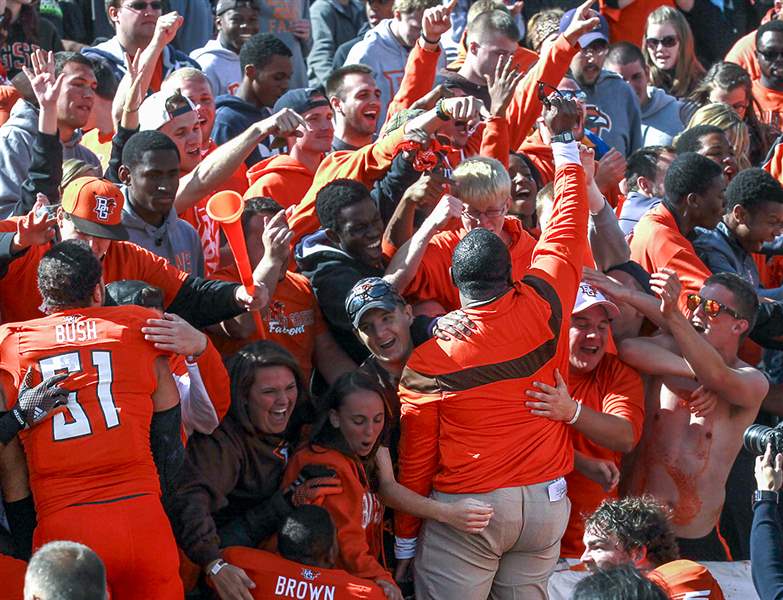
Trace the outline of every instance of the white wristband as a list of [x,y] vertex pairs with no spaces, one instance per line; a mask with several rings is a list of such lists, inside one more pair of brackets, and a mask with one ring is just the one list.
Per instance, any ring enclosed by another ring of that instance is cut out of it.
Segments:
[[576,401],[577,406],[574,415],[570,420],[565,423],[568,425],[574,425],[577,421],[581,413],[582,407],[582,403]]
[[395,558],[399,560],[415,558],[416,553],[416,548],[417,538],[403,538],[395,536],[395,543],[394,550]]
[[573,141],[568,143],[558,142],[551,142],[551,148],[553,153],[554,163],[556,168],[570,163],[581,165],[578,143]]

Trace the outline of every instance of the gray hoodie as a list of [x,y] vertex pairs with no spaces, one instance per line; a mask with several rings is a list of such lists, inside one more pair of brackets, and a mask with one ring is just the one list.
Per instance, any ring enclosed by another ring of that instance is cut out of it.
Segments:
[[637,96],[626,82],[618,74],[602,69],[598,78],[592,86],[580,85],[587,96],[586,102],[587,114],[585,127],[608,144],[627,157],[642,145],[641,128],[641,116]]
[[310,20],[310,0],[288,0],[284,2],[277,1],[271,2],[265,1],[259,3],[260,11],[259,23],[260,27],[259,31],[271,33],[277,36],[292,52],[293,71],[289,86],[290,89],[306,87],[308,83],[307,67],[305,61],[305,57],[309,53],[311,44],[310,40],[304,42],[289,32],[289,22],[300,19]]
[[[399,88],[404,72],[410,49],[402,45],[393,34],[391,30],[392,19],[385,19],[365,34],[364,38],[355,44],[347,56],[344,64],[363,64],[373,69],[377,86],[381,91],[381,110],[378,122],[378,131],[383,124],[388,106]],[[438,64],[438,72],[446,66],[445,55],[441,52]]]
[[172,208],[162,225],[158,227],[149,224],[135,213],[128,198],[128,189],[125,185],[121,186],[125,200],[122,217],[122,223],[129,233],[129,241],[167,260],[171,265],[191,275],[200,277],[204,277],[204,263],[202,247],[198,233],[189,223],[177,217],[176,211]]
[[[19,200],[21,187],[28,175],[32,162],[32,148],[38,128],[39,108],[24,100],[18,100],[12,108],[9,119],[0,129],[0,219],[7,219],[12,215],[15,204]],[[70,140],[63,142],[63,160],[72,159],[79,159],[100,168],[100,161],[96,155],[79,143],[82,137],[82,130],[76,130]]]
[[681,118],[681,102],[661,89],[652,86],[648,88],[649,101],[641,110],[642,134],[643,141],[642,146],[661,145],[671,145],[674,136],[680,133],[684,128]]
[[648,211],[661,203],[661,199],[656,197],[649,197],[637,191],[632,191],[627,195],[620,212],[619,219],[619,225],[626,236],[632,233],[635,226]]
[[222,45],[218,38],[207,42],[205,46],[191,52],[190,57],[198,62],[211,84],[213,93],[215,97],[222,95],[234,93],[242,78],[239,55]]

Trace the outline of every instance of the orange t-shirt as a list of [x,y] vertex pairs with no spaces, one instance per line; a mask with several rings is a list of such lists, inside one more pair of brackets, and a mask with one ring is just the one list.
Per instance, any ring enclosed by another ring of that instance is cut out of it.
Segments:
[[[436,301],[448,312],[460,308],[459,293],[451,278],[450,272],[453,252],[459,242],[467,233],[463,227],[458,230],[450,230],[439,232],[430,241],[414,278],[404,291],[404,296],[412,302]],[[506,217],[502,228],[511,238],[509,249],[512,265],[512,277],[514,281],[521,279],[524,272],[529,268],[536,241],[522,226],[520,221],[513,217]]]
[[[762,76],[756,55],[756,49],[755,38],[757,30],[753,30],[742,37],[734,44],[725,57],[725,61],[731,62],[742,66],[748,73],[752,80],[758,80]],[[775,8],[770,8],[761,20],[761,24],[767,23],[775,17]]]
[[[130,242],[112,241],[102,263],[104,284],[124,279],[141,280],[162,289],[164,293],[164,306],[169,306],[179,291],[188,274],[175,268],[164,259]],[[42,301],[37,285],[37,271],[40,260],[51,246],[47,245],[33,246],[22,256],[9,263],[7,274],[0,280],[0,315],[4,322],[24,321],[44,316],[39,309]]]
[[646,213],[633,230],[629,242],[632,260],[639,263],[648,273],[653,273],[663,268],[671,268],[678,274],[683,286],[680,306],[684,306],[687,294],[699,292],[704,282],[712,274],[698,257],[691,243],[680,231],[673,215],[665,205],[661,203]]
[[[638,442],[641,435],[644,418],[644,391],[641,379],[637,371],[624,363],[616,355],[607,353],[592,372],[583,374],[570,370],[568,380],[569,395],[583,405],[599,412],[614,415],[629,422],[633,430],[634,443]],[[616,489],[608,493],[597,483],[589,479],[575,469],[566,477],[572,505],[568,527],[561,541],[561,557],[579,558],[584,550],[582,538],[584,532],[583,515],[592,513],[604,498],[617,497]],[[619,468],[623,453],[608,449],[590,440],[583,434],[574,429],[573,436],[574,450],[592,458],[613,461]]]
[[[192,225],[196,230],[201,241],[204,256],[205,274],[208,277],[218,269],[220,264],[220,226],[207,215],[206,204],[213,194],[211,194],[177,215]],[[247,190],[247,170],[245,164],[241,163],[237,170],[228,178],[223,181],[218,191],[229,190],[235,191],[241,195]],[[210,138],[209,148],[202,155],[202,159],[211,153],[219,146]]]
[[783,92],[771,89],[764,86],[759,79],[752,82],[752,94],[758,105],[758,116],[761,121],[779,130],[783,128]]
[[339,554],[336,563],[336,568],[343,569],[352,575],[373,580],[379,578],[392,581],[391,575],[378,560],[382,550],[382,520],[384,507],[370,488],[366,474],[362,465],[341,452],[319,446],[305,445],[296,452],[287,466],[280,486],[283,490],[294,481],[304,466],[310,464],[326,466],[334,470],[339,478],[343,489],[342,494],[328,495],[316,503],[328,511],[335,525]]
[[608,6],[605,0],[599,0],[599,11],[606,18],[609,28],[609,37],[612,44],[620,42],[629,42],[641,48],[645,31],[647,18],[652,11],[662,6],[674,7],[675,3],[671,0],[636,0],[626,7],[621,9]]
[[254,165],[247,173],[247,178],[250,185],[244,195],[245,199],[256,197],[268,197],[274,199],[285,209],[299,203],[313,184],[314,174],[303,165],[293,158],[287,155],[277,155],[268,158]]
[[[531,266],[524,278],[496,300],[484,305],[463,308],[477,328],[467,340],[429,340],[413,351],[400,381],[401,426],[399,483],[426,497],[433,488],[446,493],[482,493],[501,488],[535,484],[562,477],[573,469],[573,451],[570,428],[563,423],[532,415],[522,399],[535,380],[554,385],[554,370],[568,371],[568,327],[587,245],[587,199],[582,166],[568,164],[558,168],[555,181],[556,202],[550,224],[535,247]],[[410,538],[417,536],[420,520],[398,511],[395,528],[399,537]]]
[[243,569],[257,586],[249,591],[253,598],[259,600],[270,600],[274,598],[315,598],[339,600],[385,600],[386,597],[380,587],[372,581],[352,576],[343,570],[315,567],[287,560],[281,556],[261,550],[236,546],[223,549],[223,558],[229,563]]
[[[58,373],[70,373],[60,385],[71,391],[66,407],[36,426],[20,433],[30,473],[30,483],[39,519],[75,504],[109,500],[137,494],[160,495],[158,475],[150,448],[150,427],[153,411],[152,395],[157,388],[155,361],[158,356],[168,356],[145,340],[141,330],[147,319],[159,316],[152,310],[134,306],[82,308],[64,311],[39,319],[0,327],[0,369],[10,374],[17,388],[29,366],[34,368],[34,383]],[[6,389],[7,398],[14,402],[15,389]]]
[[[213,341],[221,354],[226,357],[236,352],[249,343],[262,339],[274,341],[288,350],[297,360],[305,380],[309,380],[312,369],[316,338],[327,330],[324,319],[308,279],[300,274],[287,271],[284,278],[278,282],[269,306],[263,315],[263,323],[267,329],[243,340],[230,340],[223,337],[213,336]],[[236,265],[224,268],[214,274],[215,279],[233,282],[240,282]]]
[[3,583],[3,592],[0,596],[5,600],[23,600],[24,596],[23,592],[27,563],[9,556],[0,554],[0,579]]
[[662,587],[669,595],[672,600],[686,600],[690,598],[702,598],[706,600],[724,600],[724,595],[720,586],[714,577],[705,566],[690,560],[680,559],[662,565],[648,573],[647,577]]

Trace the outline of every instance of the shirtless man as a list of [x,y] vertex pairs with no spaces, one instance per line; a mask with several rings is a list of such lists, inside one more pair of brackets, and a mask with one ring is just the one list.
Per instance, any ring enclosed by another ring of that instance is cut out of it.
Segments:
[[[619,347],[621,359],[648,376],[646,390],[646,421],[636,465],[630,483],[630,491],[635,494],[650,493],[672,508],[674,526],[682,556],[694,560],[728,560],[728,551],[716,528],[725,496],[725,486],[729,471],[741,447],[743,432],[753,421],[768,390],[768,382],[763,373],[737,358],[738,347],[752,327],[758,306],[758,299],[751,285],[734,274],[722,273],[713,275],[706,280],[698,295],[689,295],[690,321],[677,308],[681,285],[674,271],[666,269],[651,276],[651,288],[661,299],[614,284],[602,274],[590,273],[584,278],[614,299],[627,302],[669,332],[654,337],[623,340]],[[714,400],[705,407],[705,396]]]

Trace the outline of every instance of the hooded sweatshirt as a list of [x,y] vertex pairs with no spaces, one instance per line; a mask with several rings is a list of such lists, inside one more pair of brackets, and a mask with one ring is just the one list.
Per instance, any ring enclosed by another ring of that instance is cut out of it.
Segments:
[[[386,112],[390,102],[399,89],[404,72],[410,49],[404,46],[392,32],[391,25],[394,19],[385,19],[372,29],[366,33],[364,38],[354,46],[348,54],[345,64],[363,64],[373,69],[375,76],[376,83],[381,92],[381,117],[378,121],[378,132],[384,123]],[[441,52],[437,63],[439,69],[445,68],[445,56]]]
[[122,222],[129,234],[129,241],[167,260],[171,265],[191,275],[204,277],[204,261],[200,238],[194,228],[188,222],[178,218],[173,206],[160,228],[148,223],[135,213],[129,199],[127,186],[121,186],[125,200],[123,207]]
[[682,103],[674,97],[659,88],[651,86],[648,89],[649,101],[641,110],[642,136],[642,146],[663,145],[667,146],[672,144],[673,137],[679,134],[684,128],[681,116]]
[[[254,123],[270,116],[270,110],[265,107],[258,107],[236,96],[226,95],[216,98],[216,114],[211,137],[218,146],[241,134]],[[270,156],[270,151],[266,143],[260,143],[257,148],[252,151],[245,161],[246,166],[251,167],[266,157]]]
[[[20,196],[21,186],[27,177],[33,160],[32,149],[38,127],[38,108],[24,100],[19,100],[12,109],[9,120],[0,128],[0,219],[6,219],[11,216],[15,205]],[[79,144],[82,137],[82,130],[76,130],[70,140],[63,142],[63,161],[72,158],[82,160],[100,169],[100,161],[93,153]]]
[[314,173],[309,171],[304,165],[288,155],[278,155],[266,159],[256,164],[248,171],[247,175],[250,186],[244,196],[245,199],[262,196],[271,197],[281,205],[284,209],[299,203],[313,184]]
[[622,206],[618,221],[620,227],[626,236],[630,235],[641,218],[652,208],[660,204],[661,199],[656,197],[649,197],[636,191],[632,191],[627,196]]
[[309,0],[289,0],[285,2],[260,2],[259,31],[271,33],[277,37],[289,48],[292,53],[293,72],[289,84],[290,89],[294,89],[307,86],[308,82],[305,58],[310,49],[310,41],[302,41],[290,32],[290,22],[302,19],[310,21]]
[[349,320],[345,308],[345,299],[353,286],[362,279],[369,277],[383,277],[384,269],[364,264],[331,243],[323,229],[303,238],[295,250],[295,258],[300,271],[309,279],[319,305],[331,332],[336,341],[355,363],[360,364],[369,356],[369,351],[359,340],[354,333],[352,324]]
[[602,69],[598,78],[592,86],[580,84],[587,97],[585,102],[587,113],[585,128],[589,130],[627,157],[642,145],[641,126],[641,115],[637,96],[619,74]]
[[215,97],[227,94],[233,94],[242,79],[239,56],[238,54],[222,45],[218,36],[218,39],[209,40],[206,45],[191,52],[190,57],[197,62],[211,83],[213,92]]

